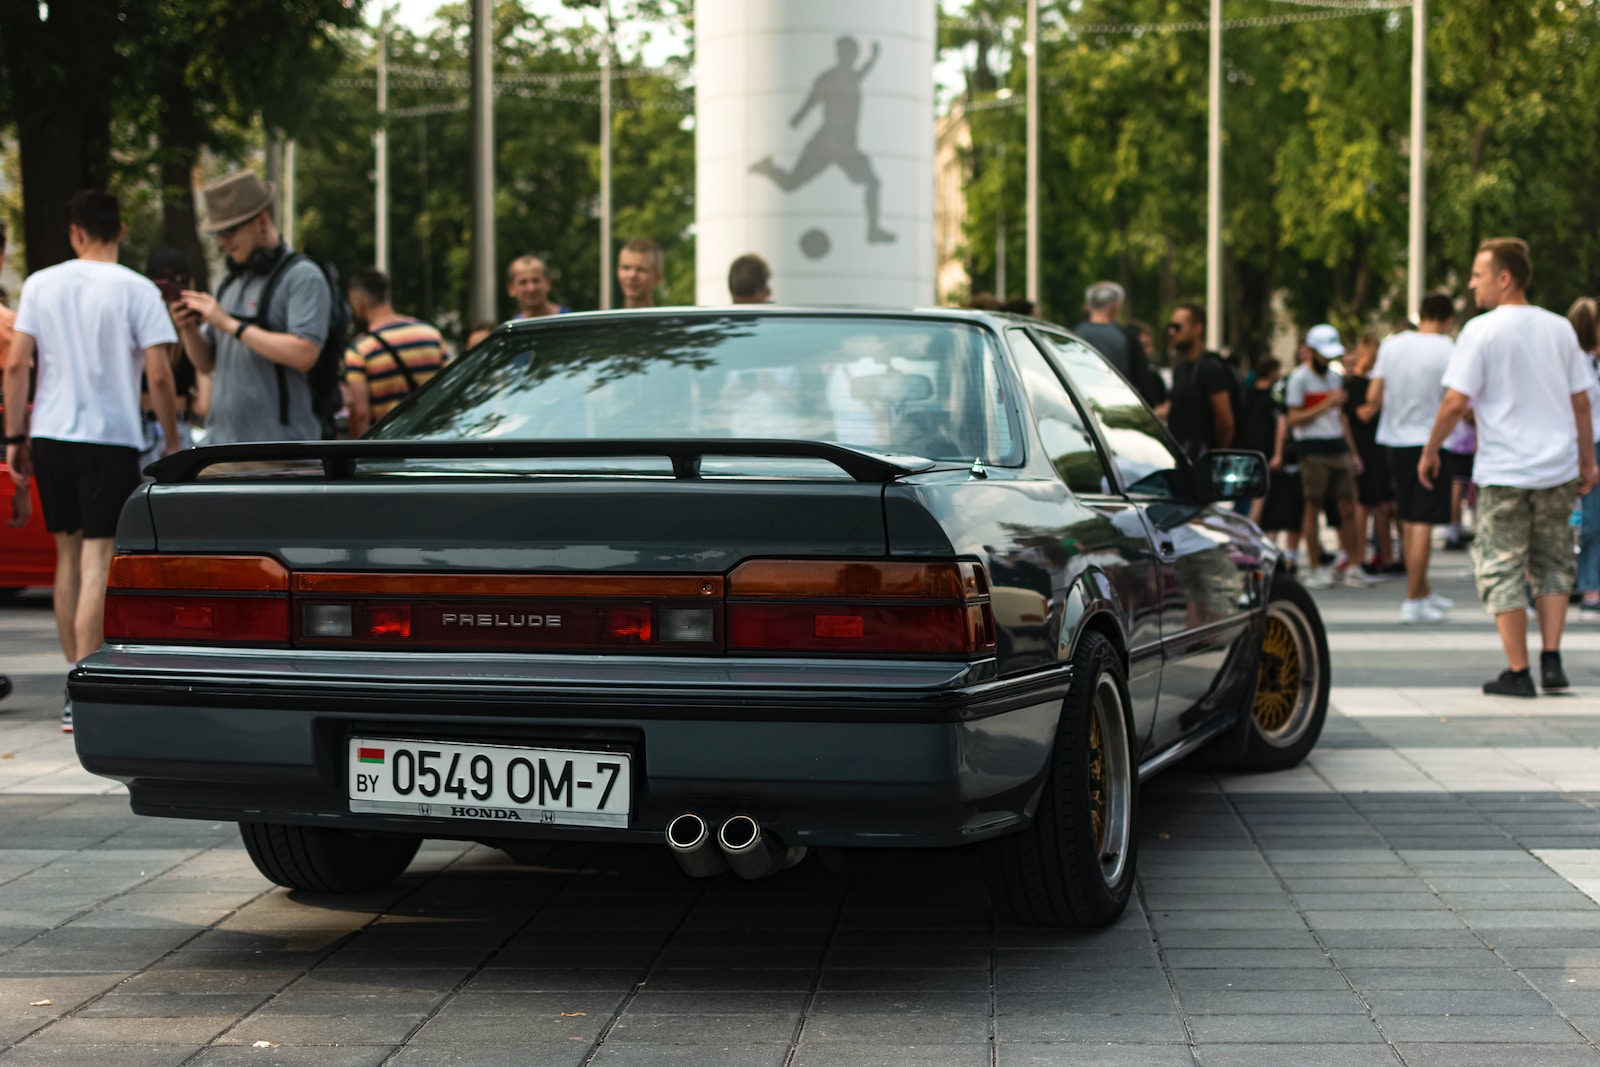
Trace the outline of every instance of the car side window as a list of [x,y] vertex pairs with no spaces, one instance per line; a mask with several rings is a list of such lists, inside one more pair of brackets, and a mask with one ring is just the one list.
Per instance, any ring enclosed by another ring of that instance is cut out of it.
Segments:
[[1182,499],[1188,496],[1186,469],[1167,432],[1134,389],[1097,352],[1076,341],[1057,335],[1045,334],[1049,351],[1098,421],[1126,490],[1132,495],[1168,499]]
[[1045,451],[1052,465],[1071,491],[1080,494],[1103,494],[1113,491],[1113,482],[1083,418],[1057,374],[1030,336],[1022,330],[1009,330],[1008,334],[1023,385],[1033,411]]

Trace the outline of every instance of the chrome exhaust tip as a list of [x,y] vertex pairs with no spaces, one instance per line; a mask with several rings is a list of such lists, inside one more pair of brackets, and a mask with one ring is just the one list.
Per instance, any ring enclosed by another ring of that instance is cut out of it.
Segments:
[[701,816],[692,812],[678,815],[668,825],[665,832],[666,843],[685,873],[691,877],[702,878],[713,876],[728,869],[728,864],[718,847],[709,826]]
[[722,825],[717,836],[717,842],[729,868],[739,877],[751,880],[763,878],[798,864],[809,851],[805,846],[784,847],[774,835],[766,833],[754,817],[742,814],[730,817]]

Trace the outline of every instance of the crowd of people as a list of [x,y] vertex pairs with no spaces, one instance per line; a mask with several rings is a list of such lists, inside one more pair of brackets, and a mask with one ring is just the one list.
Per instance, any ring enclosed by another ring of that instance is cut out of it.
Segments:
[[[1257,524],[1283,539],[1285,559],[1310,588],[1365,587],[1392,571],[1406,574],[1402,624],[1439,623],[1453,604],[1427,584],[1434,530],[1445,526],[1447,547],[1464,543],[1462,504],[1474,503],[1473,560],[1479,591],[1502,636],[1509,666],[1485,692],[1535,696],[1525,645],[1528,615],[1537,617],[1542,635],[1540,686],[1566,688],[1558,646],[1575,580],[1585,617],[1600,617],[1600,506],[1595,441],[1600,435],[1600,381],[1596,374],[1596,303],[1582,300],[1565,319],[1526,301],[1533,266],[1524,242],[1486,241],[1473,266],[1471,288],[1480,310],[1451,341],[1456,306],[1445,294],[1427,297],[1418,323],[1381,340],[1363,335],[1348,352],[1338,329],[1323,323],[1305,332],[1289,373],[1271,356],[1245,371],[1205,345],[1207,309],[1194,303],[1176,306],[1165,329],[1170,368],[1157,370],[1153,330],[1121,319],[1127,293],[1113,281],[1090,286],[1078,332],[1144,396],[1191,459],[1216,449],[1251,448],[1270,458],[1271,492],[1249,508]],[[336,413],[346,412],[350,436],[362,435],[446,366],[451,350],[438,329],[393,307],[390,279],[379,269],[360,270],[342,287],[332,270],[288,246],[273,217],[273,185],[243,170],[204,188],[205,226],[226,259],[226,274],[213,293],[194,287],[192,269],[178,249],[156,249],[141,274],[118,263],[125,229],[116,197],[101,191],[80,192],[70,203],[70,239],[77,258],[31,273],[14,314],[0,306],[7,464],[15,481],[13,526],[27,523],[32,479],[57,548],[54,604],[63,653],[73,664],[101,644],[106,583],[118,515],[147,463],[191,444],[201,420],[208,444],[332,437]],[[662,249],[639,238],[621,248],[615,278],[626,308],[652,308],[665,275]],[[546,259],[529,253],[508,264],[505,289],[523,319],[563,314]],[[732,262],[727,285],[734,304],[772,301],[772,270],[753,253]],[[1033,306],[979,297],[972,305],[1031,315]],[[488,338],[497,324],[482,321],[465,333],[467,350]],[[1329,561],[1320,536],[1324,520],[1337,532],[1338,554]],[[1575,562],[1569,525],[1580,515],[1581,551]],[[36,353],[48,364],[32,393]]]
[[[1194,460],[1215,449],[1250,449],[1266,455],[1273,476],[1267,497],[1251,503],[1250,515],[1264,530],[1281,538],[1286,561],[1309,588],[1369,587],[1386,576],[1404,574],[1407,593],[1398,613],[1401,624],[1440,623],[1454,603],[1430,587],[1428,573],[1436,529],[1449,549],[1469,545],[1479,597],[1496,620],[1508,668],[1482,687],[1487,694],[1525,697],[1569,687],[1560,656],[1561,635],[1576,587],[1582,618],[1600,618],[1600,493],[1591,492],[1600,476],[1600,370],[1595,299],[1578,300],[1566,318],[1528,303],[1533,263],[1526,243],[1513,237],[1485,241],[1475,257],[1469,287],[1479,313],[1452,338],[1457,312],[1451,297],[1437,293],[1422,300],[1419,321],[1383,339],[1363,334],[1348,351],[1338,328],[1316,324],[1301,337],[1291,371],[1270,355],[1245,372],[1204,345],[1205,309],[1179,305],[1166,328],[1172,362],[1167,396],[1158,408],[1178,445]],[[1146,371],[1130,360],[1138,330],[1116,325],[1122,291],[1111,283],[1097,283],[1086,292],[1087,319],[1076,329],[1139,387]],[[1542,646],[1538,687],[1531,674],[1526,646],[1528,618],[1538,620]],[[1329,561],[1321,539],[1324,521],[1337,535],[1338,553]],[[1476,529],[1469,535],[1461,523],[1464,505],[1473,507]],[[1571,527],[1581,530],[1575,557]]]

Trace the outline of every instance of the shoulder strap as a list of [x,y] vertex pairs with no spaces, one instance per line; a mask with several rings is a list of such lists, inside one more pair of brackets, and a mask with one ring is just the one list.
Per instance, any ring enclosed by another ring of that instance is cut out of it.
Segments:
[[257,314],[249,321],[261,328],[268,329],[267,321],[272,299],[282,276],[292,264],[305,257],[301,252],[289,252],[280,259],[268,276],[258,303]]
[[413,375],[399,351],[392,346],[382,335],[383,326],[357,336],[356,341],[362,336],[371,336],[391,357],[399,369],[407,384],[408,393],[416,390],[417,386]]

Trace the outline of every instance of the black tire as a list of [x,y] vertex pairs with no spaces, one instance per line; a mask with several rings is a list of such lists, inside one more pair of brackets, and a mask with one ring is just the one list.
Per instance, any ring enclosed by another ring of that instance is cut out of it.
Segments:
[[24,591],[24,587],[0,587],[0,603],[8,602],[18,598]]
[[1272,582],[1255,685],[1250,695],[1248,736],[1243,755],[1231,769],[1249,772],[1268,772],[1288,769],[1300,764],[1316,745],[1325,723],[1330,691],[1329,654],[1326,632],[1313,597],[1293,578],[1279,573]]
[[283,887],[321,893],[346,894],[366,892],[386,887],[404,872],[420,847],[421,837],[406,835],[368,835],[333,829],[274,824],[240,823],[241,836],[252,861],[263,876]]
[[1075,681],[1065,701],[1048,774],[1035,819],[1027,829],[989,842],[985,848],[985,870],[994,904],[1007,919],[1026,925],[1058,927],[1099,927],[1116,920],[1128,903],[1136,876],[1139,794],[1125,671],[1113,646],[1103,635],[1092,631],[1083,634],[1073,659]]

